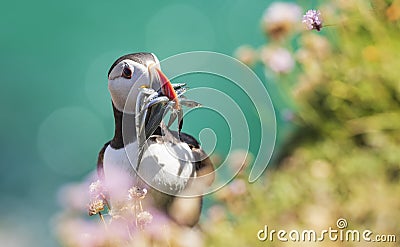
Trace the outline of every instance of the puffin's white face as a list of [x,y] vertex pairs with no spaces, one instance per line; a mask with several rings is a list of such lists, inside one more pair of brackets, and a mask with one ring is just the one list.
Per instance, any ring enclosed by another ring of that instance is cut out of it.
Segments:
[[[160,85],[151,75],[153,68],[160,68],[158,61],[154,63],[146,65],[141,64],[129,59],[125,59],[118,63],[112,70],[109,75],[108,80],[108,88],[111,94],[112,100],[115,106],[119,111],[123,112],[126,103],[129,96],[133,100],[129,101],[135,103],[138,95],[139,89],[142,87],[151,87],[157,90],[160,88]],[[131,107],[130,105],[129,109],[135,109],[135,106]]]

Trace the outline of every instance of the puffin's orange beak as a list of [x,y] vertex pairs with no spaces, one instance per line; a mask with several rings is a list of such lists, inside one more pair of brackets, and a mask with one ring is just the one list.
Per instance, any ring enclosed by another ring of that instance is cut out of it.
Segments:
[[177,110],[180,106],[179,107],[179,102],[177,98],[177,95],[170,81],[166,76],[160,69],[156,68],[155,69],[158,74],[160,80],[161,88],[162,93],[172,101],[176,102],[175,103],[175,107]]

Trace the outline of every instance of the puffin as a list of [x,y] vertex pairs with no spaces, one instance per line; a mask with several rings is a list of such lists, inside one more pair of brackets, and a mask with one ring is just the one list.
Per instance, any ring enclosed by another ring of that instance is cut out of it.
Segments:
[[[200,143],[192,136],[181,131],[183,119],[180,119],[178,131],[173,131],[164,123],[165,107],[157,102],[173,102],[175,110],[181,107],[177,97],[177,91],[183,84],[172,85],[161,69],[159,59],[152,53],[140,52],[121,56],[112,64],[108,72],[108,88],[111,98],[115,125],[113,138],[102,147],[98,155],[97,168],[97,173],[100,180],[107,184],[108,180],[115,179],[115,171],[126,177],[130,185],[140,185],[137,187],[148,192],[144,200],[144,205],[159,211],[178,224],[184,226],[192,227],[197,224],[201,215],[203,196],[214,180],[214,166],[209,157],[201,147]],[[137,100],[143,90],[149,90],[152,94],[154,104],[147,105],[147,114],[144,120],[144,141],[138,140],[137,125],[138,111]],[[118,207],[118,203],[109,195],[111,209]]]

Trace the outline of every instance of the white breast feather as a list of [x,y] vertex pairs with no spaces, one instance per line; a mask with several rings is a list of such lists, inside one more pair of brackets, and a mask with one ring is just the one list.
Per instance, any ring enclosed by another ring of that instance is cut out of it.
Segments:
[[[182,191],[186,186],[190,177],[194,174],[194,158],[192,152],[186,143],[180,143],[176,144],[168,143],[151,143],[148,147],[143,155],[142,161],[139,167],[139,175],[149,184],[154,188],[168,194],[176,194]],[[137,143],[135,142],[121,149],[116,150],[108,146],[105,151],[104,156],[104,171],[107,181],[107,171],[113,170],[117,169],[126,174],[132,179],[132,185],[135,179],[135,172],[137,161]]]

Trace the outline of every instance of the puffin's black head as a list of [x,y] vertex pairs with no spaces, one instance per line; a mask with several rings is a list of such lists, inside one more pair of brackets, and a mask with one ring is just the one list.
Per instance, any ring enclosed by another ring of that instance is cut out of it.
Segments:
[[[153,53],[135,53],[131,54],[125,55],[116,60],[112,65],[108,73],[108,86],[114,106],[121,112],[125,112],[124,108],[128,98],[128,96],[133,99],[132,103],[135,104],[139,89],[143,87],[152,88],[157,91],[161,88],[163,94],[172,100],[176,97],[175,91],[171,90],[172,86],[168,79],[161,71],[158,58]],[[135,106],[133,105],[131,109],[135,109]]]

